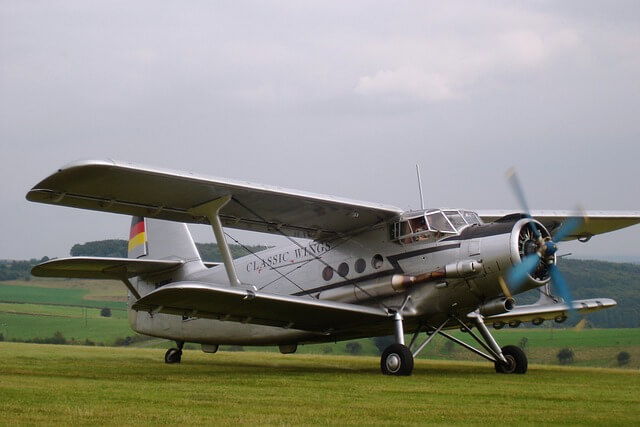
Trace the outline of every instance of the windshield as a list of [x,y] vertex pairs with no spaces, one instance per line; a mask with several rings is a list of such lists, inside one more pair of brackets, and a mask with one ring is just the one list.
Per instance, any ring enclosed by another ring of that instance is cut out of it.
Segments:
[[475,212],[459,210],[447,210],[433,209],[428,211],[417,211],[405,213],[400,221],[393,224],[391,228],[392,239],[396,240],[401,243],[411,243],[426,240],[435,240],[440,238],[447,234],[452,234],[459,233],[466,227],[477,224],[483,224]]
[[442,232],[455,232],[455,230],[444,215],[442,211],[438,211],[436,212],[430,213],[426,216],[431,229]]
[[468,225],[461,214],[457,211],[446,211],[445,214],[446,216],[454,227],[455,227],[456,231],[459,231],[463,228]]

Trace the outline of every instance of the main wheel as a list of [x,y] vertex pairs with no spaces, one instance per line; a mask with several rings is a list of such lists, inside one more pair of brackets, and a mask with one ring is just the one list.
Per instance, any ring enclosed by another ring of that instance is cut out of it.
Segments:
[[407,376],[411,375],[414,365],[414,361],[412,353],[405,345],[394,343],[387,347],[382,354],[381,359],[381,372],[386,375]]
[[509,364],[506,365],[499,361],[495,362],[495,368],[496,372],[510,374],[514,373],[517,374],[522,374],[526,373],[528,366],[528,361],[526,355],[522,349],[516,346],[510,345],[502,348],[502,353]]
[[176,348],[170,348],[165,354],[165,363],[170,364],[176,363],[180,363],[181,361],[182,352],[180,349]]

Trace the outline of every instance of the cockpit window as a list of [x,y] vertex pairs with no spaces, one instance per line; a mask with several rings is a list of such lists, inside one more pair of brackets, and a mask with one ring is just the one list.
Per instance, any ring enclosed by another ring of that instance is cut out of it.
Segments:
[[408,244],[420,241],[434,241],[442,238],[447,235],[460,233],[466,226],[483,223],[474,212],[458,210],[449,210],[443,211],[439,209],[433,209],[426,211],[417,211],[405,213],[398,221],[391,225],[390,229],[391,233],[391,239],[403,244]]
[[428,213],[427,218],[428,222],[431,228],[437,231],[454,233],[456,231],[449,222],[441,211],[436,211],[438,212]]
[[459,231],[466,226],[467,226],[467,223],[463,218],[458,211],[446,211],[445,214],[446,216],[454,227],[455,227],[456,231]]
[[480,219],[477,215],[476,213],[468,211],[463,211],[462,213],[464,218],[467,223],[471,225],[474,224],[480,224],[482,223]]

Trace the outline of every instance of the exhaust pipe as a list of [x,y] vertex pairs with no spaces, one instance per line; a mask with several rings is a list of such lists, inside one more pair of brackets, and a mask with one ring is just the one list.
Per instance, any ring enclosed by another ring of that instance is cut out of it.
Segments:
[[492,300],[482,304],[479,308],[480,313],[484,316],[489,316],[496,315],[508,312],[512,310],[515,305],[515,301],[511,298],[497,298],[499,299]]

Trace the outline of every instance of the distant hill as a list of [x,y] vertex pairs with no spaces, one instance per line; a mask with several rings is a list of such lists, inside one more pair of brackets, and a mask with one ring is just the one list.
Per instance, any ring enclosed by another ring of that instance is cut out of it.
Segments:
[[576,299],[584,298],[607,297],[615,299],[618,303],[618,307],[591,314],[588,318],[590,323],[595,326],[618,327],[640,327],[640,265],[634,264],[611,263],[602,261],[561,259],[558,264],[571,288],[572,296]]

